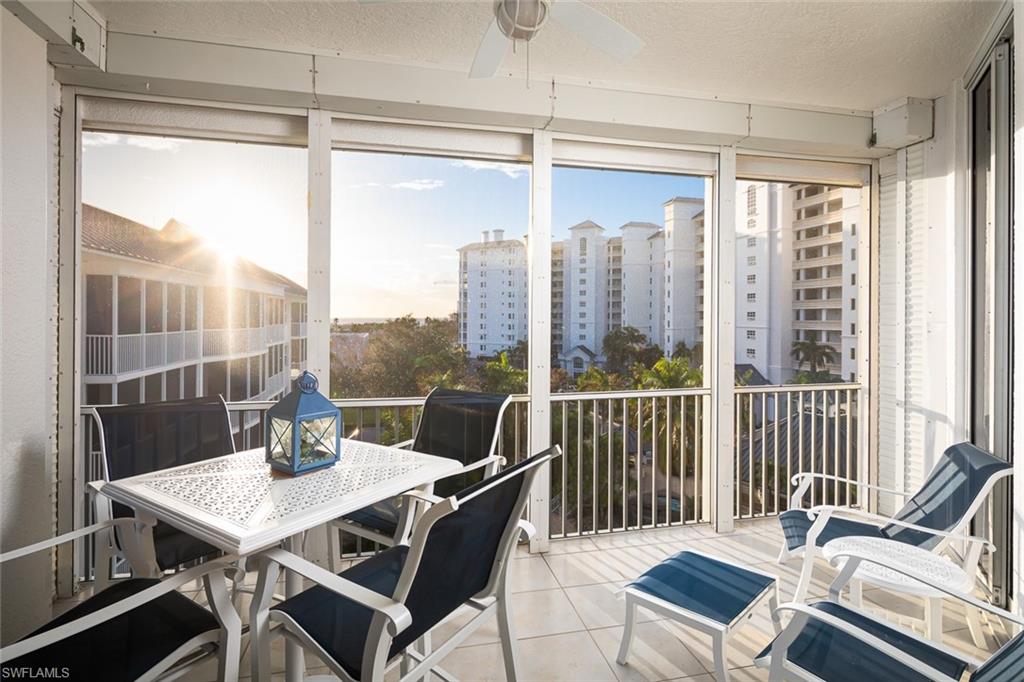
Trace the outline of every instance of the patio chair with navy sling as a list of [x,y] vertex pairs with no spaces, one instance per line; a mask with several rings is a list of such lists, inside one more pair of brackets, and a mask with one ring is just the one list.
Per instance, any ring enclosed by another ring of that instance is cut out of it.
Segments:
[[[165,578],[132,578],[117,582],[25,636],[0,650],[0,678],[9,679],[48,676],[79,680],[102,680],[109,682],[136,680],[176,679],[215,655],[219,660],[219,680],[237,680],[240,653],[241,621],[229,598],[224,576],[224,570],[230,570],[231,557],[222,557]],[[0,555],[0,564],[117,527],[130,534],[136,519],[119,518],[100,523]],[[198,579],[204,582],[209,610],[177,589]]]
[[[380,681],[392,666],[401,664],[401,681],[420,679],[432,669],[445,679],[450,678],[437,664],[496,611],[507,680],[516,680],[515,641],[509,612],[510,598],[507,569],[521,531],[533,529],[521,519],[536,471],[561,452],[556,446],[444,499],[418,491],[405,494],[430,505],[416,521],[409,545],[397,544],[336,575],[279,548],[261,555],[261,569],[250,612],[254,680],[267,680],[270,676],[270,636],[285,635],[322,659],[341,680]],[[464,604],[478,611],[471,620],[434,651],[416,650],[413,646]],[[318,584],[270,608],[269,602],[281,567],[301,574]]]
[[[235,451],[229,414],[221,396],[185,400],[93,408],[91,412],[100,432],[99,442],[104,480],[111,481],[231,454]],[[152,529],[156,564],[163,571],[219,554],[218,549],[167,524],[157,523]],[[101,588],[109,580],[111,559],[118,553],[125,538],[112,527],[109,532],[97,537],[97,583]],[[132,509],[102,496],[102,485],[93,488],[97,520],[101,521],[134,516]]]
[[781,605],[777,612],[789,612],[791,616],[786,627],[754,660],[759,667],[770,667],[770,682],[796,679],[818,682],[859,682],[863,680],[896,680],[911,682],[962,682],[966,673],[968,682],[1018,682],[1024,678],[1024,631],[1016,635],[985,661],[980,661],[921,637],[889,620],[882,620],[869,615],[852,606],[838,603],[837,587],[865,561],[878,564],[886,570],[902,574],[964,603],[968,611],[984,611],[1000,618],[1018,628],[1024,625],[1024,619],[981,600],[950,591],[924,574],[912,574],[903,567],[884,562],[877,557],[851,549],[835,556],[832,563],[847,562],[830,591],[830,599],[807,604],[793,602]]
[[[462,463],[463,468],[455,474],[435,482],[432,494],[442,497],[447,497],[486,477],[495,475],[502,461],[496,453],[500,428],[504,412],[511,399],[508,395],[435,388],[427,396],[414,438],[397,444],[396,447],[409,448],[417,452],[455,459]],[[409,530],[409,522],[414,511],[412,504],[405,506],[399,498],[383,501],[356,511],[328,525],[328,545],[332,571],[335,554],[334,542],[339,529],[386,546],[400,543]]]
[[[790,504],[791,508],[779,517],[785,538],[779,559],[780,563],[802,553],[804,562],[794,601],[804,602],[810,582],[815,558],[824,544],[839,537],[862,536],[885,538],[939,552],[945,551],[953,540],[964,542],[967,548],[962,558],[964,570],[974,576],[983,549],[992,548],[986,539],[966,535],[964,531],[997,481],[1012,474],[1012,465],[969,443],[959,443],[946,449],[919,490],[913,493],[904,493],[854,481],[848,482],[865,491],[872,490],[910,498],[892,518],[859,509],[829,505],[822,505],[806,509],[800,508],[801,501],[815,479],[847,481],[833,476],[814,473],[801,473],[793,477],[793,483],[799,485]],[[979,635],[975,618],[971,616],[969,623],[976,640]],[[865,499],[859,489],[858,499]]]

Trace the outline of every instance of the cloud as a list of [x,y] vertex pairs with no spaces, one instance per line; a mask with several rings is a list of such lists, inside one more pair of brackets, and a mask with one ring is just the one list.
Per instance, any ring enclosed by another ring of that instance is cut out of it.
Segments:
[[444,180],[428,178],[417,179],[390,184],[389,187],[395,189],[408,189],[418,191],[429,191],[443,187],[445,183]]
[[498,171],[513,179],[523,176],[528,172],[528,165],[511,163],[476,160],[457,160],[451,162],[453,166],[469,168],[475,171],[484,170]]
[[122,135],[114,133],[98,132],[85,132],[83,136],[83,145],[90,147],[102,147],[120,145],[126,145],[154,151],[164,151],[177,152],[185,141],[177,139],[163,137],[136,135]]

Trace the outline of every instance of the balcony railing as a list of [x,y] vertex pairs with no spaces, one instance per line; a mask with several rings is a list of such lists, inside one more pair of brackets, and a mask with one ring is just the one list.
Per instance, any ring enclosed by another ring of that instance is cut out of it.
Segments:
[[[547,513],[551,538],[576,537],[703,522],[708,520],[716,482],[711,480],[709,407],[712,393],[705,388],[551,394],[551,441],[562,446],[563,456],[552,464],[548,510],[530,508],[530,518]],[[737,386],[735,404],[734,514],[738,518],[773,516],[788,508],[792,475],[808,471],[858,479],[864,466],[858,436],[859,384]],[[412,438],[420,418],[424,397],[332,401],[341,409],[343,437],[390,445]],[[528,456],[529,395],[516,395],[501,422],[498,451],[510,465]],[[262,400],[229,403],[238,451],[262,446],[265,411],[274,403]],[[91,419],[84,418],[80,464],[83,481],[101,478],[97,435]],[[831,481],[811,487],[811,503],[857,503],[855,489]],[[268,398],[283,388],[285,372],[268,379],[258,398]],[[92,523],[92,511],[86,503],[84,522]],[[361,544],[348,548],[359,553]]]
[[184,331],[113,335],[86,335],[83,356],[85,375],[98,376],[124,374],[199,359],[199,345],[200,333],[197,329]]
[[[856,479],[861,478],[861,460],[857,432],[860,386],[856,384],[821,384],[816,385],[752,386],[737,387],[735,403],[735,516],[744,518],[775,515],[787,509],[793,488],[789,482],[794,474],[805,472],[821,473]],[[847,484],[832,483],[811,486],[811,504],[856,504],[856,491]]]

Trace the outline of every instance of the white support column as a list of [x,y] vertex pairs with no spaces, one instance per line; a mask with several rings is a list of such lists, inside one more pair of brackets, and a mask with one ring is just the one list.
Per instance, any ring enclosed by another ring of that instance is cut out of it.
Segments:
[[711,421],[711,470],[712,496],[711,501],[712,525],[718,533],[732,532],[734,525],[734,468],[735,446],[734,437],[735,327],[735,237],[736,151],[734,147],[722,147],[720,151],[713,231],[709,261],[710,276],[704,280],[710,285],[712,308],[712,324],[705,330],[706,346],[710,346]]
[[[528,390],[530,397],[529,432],[529,454],[534,455],[550,446],[550,359],[551,337],[550,311],[551,299],[551,243],[552,143],[550,134],[544,131],[533,131],[533,166],[531,176],[530,221],[527,246],[528,254],[529,289]],[[545,464],[535,477],[530,502],[531,521],[538,531],[530,546],[530,552],[542,552],[548,550],[550,535],[550,464]]]
[[[59,162],[60,172],[60,200],[56,207],[59,223],[58,238],[59,261],[58,322],[57,394],[58,400],[57,450],[57,535],[84,526],[84,486],[75,484],[85,473],[84,464],[78,453],[82,451],[80,416],[83,388],[81,363],[82,342],[86,329],[80,314],[83,299],[77,198],[80,194],[80,159],[79,155],[80,117],[75,102],[76,94],[73,88],[64,88],[61,93]],[[56,547],[56,597],[71,598],[77,589],[78,557],[82,556],[82,541]],[[112,356],[116,356],[116,318],[111,321]],[[116,317],[116,281],[112,278],[112,310]]]
[[309,110],[308,160],[309,164],[308,186],[309,206],[308,239],[307,337],[310,341],[307,346],[308,356],[307,366],[319,379],[322,393],[329,394],[330,380],[330,313],[331,169],[331,117],[329,113],[318,110]]
[[[1013,372],[1011,379],[1013,428],[1010,445],[1014,454],[1014,472],[1011,498],[1017,508],[1011,516],[1013,525],[1010,530],[1014,549],[1012,568],[1013,574],[1009,582],[1008,594],[1014,607],[1019,611],[1024,600],[1024,530],[1018,510],[1024,501],[1024,414],[1024,399],[1020,396],[1024,384],[1024,333],[1013,334],[1011,353]],[[1024,263],[1024,181],[1024,98],[1024,50],[1016,49],[1013,54],[1013,147],[1016,151],[1013,157],[1013,232],[1011,261],[1016,264]],[[1024,276],[1015,276],[1013,281],[1011,321],[1014,329],[1017,321],[1024,321]],[[1024,36],[1024,2],[1014,0],[1014,32],[1016,36]]]
[[[309,208],[308,235],[308,275],[306,317],[307,323],[307,367],[319,380],[321,393],[330,396],[330,316],[331,216],[331,115],[327,112],[311,109],[308,115],[308,160],[309,164],[308,185]],[[318,528],[306,534],[305,557],[323,567],[328,565],[326,532]]]

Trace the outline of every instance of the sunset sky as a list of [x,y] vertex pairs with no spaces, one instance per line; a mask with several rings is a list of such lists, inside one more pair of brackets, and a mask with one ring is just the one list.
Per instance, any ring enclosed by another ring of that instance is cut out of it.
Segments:
[[[332,162],[332,242],[331,315],[343,318],[384,318],[410,314],[417,317],[448,315],[456,310],[458,247],[480,239],[481,230],[504,229],[506,238],[521,238],[527,232],[529,204],[529,166],[434,157],[334,151]],[[300,148],[84,132],[83,201],[159,229],[173,216],[218,247],[307,285],[306,151]],[[587,218],[602,224],[612,236],[620,224],[633,220],[663,223],[662,202],[676,195],[701,196],[704,181],[683,176],[567,168],[554,169],[553,223],[555,239],[566,238],[570,226]]]

